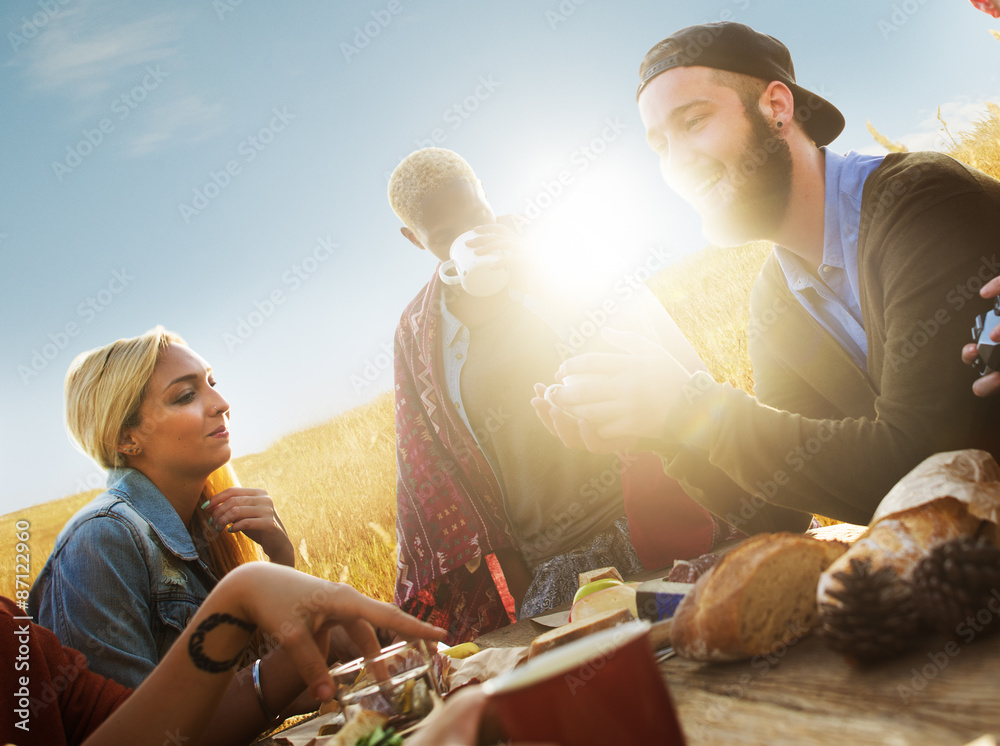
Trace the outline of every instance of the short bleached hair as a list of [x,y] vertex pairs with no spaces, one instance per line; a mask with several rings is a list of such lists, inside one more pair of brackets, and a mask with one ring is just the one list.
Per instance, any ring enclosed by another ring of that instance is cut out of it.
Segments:
[[390,177],[388,188],[388,198],[394,212],[404,225],[412,230],[421,225],[422,216],[421,209],[423,197],[459,180],[466,180],[478,187],[478,179],[468,162],[458,154],[448,149],[431,147],[415,151],[398,164]]
[[[122,339],[78,355],[70,365],[65,381],[66,424],[70,434],[83,451],[106,469],[126,468],[130,463],[119,449],[128,430],[157,427],[155,421],[143,422],[140,410],[155,370],[171,345],[187,346],[183,338],[159,325],[140,336]],[[190,532],[204,540],[209,567],[219,579],[241,563],[265,559],[258,545],[241,532],[230,533],[210,527],[205,510],[196,510],[191,519]],[[227,464],[209,475],[199,501],[207,499],[227,488],[240,485],[231,467]],[[251,647],[260,648],[263,642],[254,635]]]

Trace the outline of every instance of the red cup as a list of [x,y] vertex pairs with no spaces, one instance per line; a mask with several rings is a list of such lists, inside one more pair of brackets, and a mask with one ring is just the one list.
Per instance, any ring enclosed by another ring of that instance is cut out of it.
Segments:
[[666,684],[656,665],[648,636],[649,622],[637,621],[598,632],[536,657],[523,666],[493,679],[483,685],[493,712],[508,738],[516,740],[545,741],[576,746],[605,746],[609,744],[654,743],[669,746],[683,746],[685,742]]

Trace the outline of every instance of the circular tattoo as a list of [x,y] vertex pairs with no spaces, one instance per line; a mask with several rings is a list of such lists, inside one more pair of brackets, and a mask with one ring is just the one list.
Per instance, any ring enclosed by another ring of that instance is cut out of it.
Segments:
[[201,622],[190,637],[188,646],[190,658],[197,669],[213,673],[221,673],[231,669],[238,663],[243,654],[242,650],[233,659],[226,661],[216,661],[207,656],[203,650],[204,641],[207,634],[221,624],[231,624],[252,634],[256,629],[256,625],[226,613],[214,613]]

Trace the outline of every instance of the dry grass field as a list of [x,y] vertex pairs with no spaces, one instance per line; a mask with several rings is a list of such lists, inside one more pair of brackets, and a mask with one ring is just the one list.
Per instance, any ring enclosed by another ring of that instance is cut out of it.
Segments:
[[[391,600],[395,566],[395,460],[392,394],[387,393],[318,427],[284,437],[263,452],[234,460],[234,467],[244,485],[268,489],[298,549],[298,568],[325,578],[349,582],[363,592],[380,599]],[[695,346],[716,378],[752,391],[752,373],[747,356],[748,292],[770,248],[769,244],[754,244],[738,249],[707,249],[663,271],[649,284]],[[7,559],[0,567],[0,594],[14,597],[14,523],[21,519],[30,521],[31,579],[39,572],[64,521],[95,495],[95,491],[48,502],[0,518],[0,544]],[[952,155],[1000,178],[1000,107],[992,106],[973,130],[957,136]]]
[[647,284],[675,320],[715,378],[752,393],[753,378],[748,349],[747,329],[749,318],[749,298],[751,287],[772,247],[769,242],[756,242],[736,249],[711,247],[689,256],[655,276]]

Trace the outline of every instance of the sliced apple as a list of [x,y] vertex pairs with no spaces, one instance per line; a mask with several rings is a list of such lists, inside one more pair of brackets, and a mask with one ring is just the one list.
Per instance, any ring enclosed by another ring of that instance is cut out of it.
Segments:
[[627,585],[620,583],[589,594],[574,602],[570,612],[570,622],[580,621],[609,611],[624,609],[629,611],[634,619],[638,617],[636,597],[636,589]]
[[575,594],[573,601],[574,604],[581,599],[593,593],[612,587],[622,585],[621,581],[610,578],[606,578],[587,583],[580,587]]

